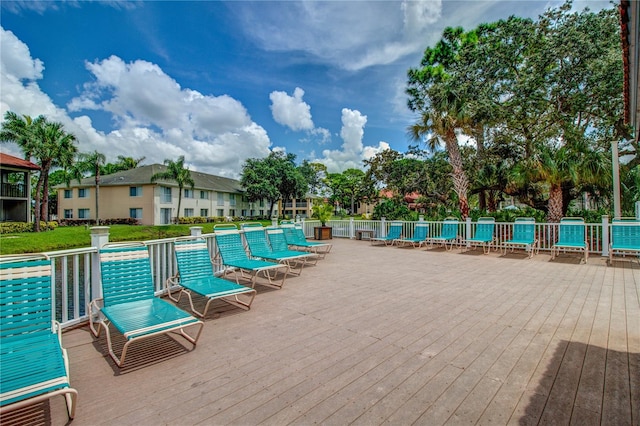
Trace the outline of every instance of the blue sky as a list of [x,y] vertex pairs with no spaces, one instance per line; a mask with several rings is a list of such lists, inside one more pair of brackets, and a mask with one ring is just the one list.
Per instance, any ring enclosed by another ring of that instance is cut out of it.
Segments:
[[[237,178],[246,158],[263,158],[273,149],[295,154],[299,162],[304,159],[325,163],[331,172],[362,166],[362,161],[389,147],[403,153],[411,142],[405,131],[415,118],[406,107],[405,86],[407,68],[419,65],[424,49],[436,43],[446,26],[462,26],[467,29],[513,15],[534,18],[560,1],[321,1],[317,2],[121,1],[96,2],[2,1],[0,13],[0,114],[10,111],[35,116],[43,114],[53,121],[59,121],[78,137],[80,152],[99,150],[112,162],[120,155],[146,158],[144,164],[158,163],[184,155],[188,166],[193,170]],[[574,1],[574,9],[611,7],[608,1]],[[3,143],[2,151],[20,155],[16,147]]]

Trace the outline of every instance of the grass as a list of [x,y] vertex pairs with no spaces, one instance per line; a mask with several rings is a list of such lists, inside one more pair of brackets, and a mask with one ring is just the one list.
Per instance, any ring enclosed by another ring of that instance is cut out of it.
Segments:
[[[85,247],[91,246],[90,229],[80,226],[72,227],[59,227],[54,230],[37,233],[27,233],[5,234],[0,236],[0,255],[45,252]],[[138,226],[122,225],[114,225],[109,227],[109,242],[130,241],[143,241],[191,235],[189,228],[194,225]],[[213,223],[195,225],[202,226],[202,234],[213,232]],[[272,223],[267,221],[262,225],[269,225]]]

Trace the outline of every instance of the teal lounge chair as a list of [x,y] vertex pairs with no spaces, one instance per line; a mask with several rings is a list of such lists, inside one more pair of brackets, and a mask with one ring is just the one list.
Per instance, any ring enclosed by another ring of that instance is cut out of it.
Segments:
[[[249,280],[251,284],[251,288],[255,288],[258,276],[262,276],[266,281],[261,280],[259,284],[276,288],[282,288],[290,269],[288,265],[257,259],[253,259],[248,256],[243,243],[239,230],[233,225],[218,224],[220,225],[214,225],[214,237],[216,241],[217,253],[223,266],[236,273],[236,279],[239,271],[242,278]],[[282,280],[277,283],[274,281],[278,272],[282,272]]]
[[295,275],[300,275],[303,267],[305,265],[310,254],[294,251],[287,248],[279,251],[274,250],[270,245],[266,235],[266,229],[260,224],[242,224],[241,228],[243,232],[244,238],[251,256],[255,258],[281,263],[289,266],[289,272]]
[[502,242],[502,246],[505,256],[508,249],[524,248],[528,253],[528,257],[531,258],[539,251],[539,243],[535,234],[535,219],[522,217],[523,218],[516,218],[513,228],[513,234],[511,239]]
[[41,402],[57,395],[65,395],[68,417],[73,420],[76,405],[77,391],[70,387],[69,374],[69,366],[67,352],[62,346],[60,325],[53,320],[52,287],[52,261],[43,255],[38,256],[9,256],[0,258],[0,414]]
[[454,218],[447,218],[443,221],[440,234],[426,239],[429,244],[431,248],[436,244],[443,246],[447,250],[452,250],[454,245],[457,241],[458,237],[458,220]]
[[385,246],[389,246],[395,244],[398,239],[402,238],[403,227],[403,223],[399,221],[395,221],[390,223],[389,230],[386,235],[387,236],[370,238],[370,241],[373,246],[376,243],[384,243]]
[[[166,287],[169,298],[178,303],[184,293],[187,296],[192,310],[198,316],[205,317],[212,301],[219,299],[234,306],[249,310],[256,294],[256,290],[215,276],[210,255],[206,241],[202,238],[179,240],[174,242],[174,248],[177,264],[178,274],[166,280]],[[195,309],[193,302],[192,293],[208,299],[202,312]],[[173,296],[171,291],[179,288],[179,293],[177,298]]]
[[635,256],[636,258],[640,257],[640,221],[633,218],[622,218],[620,219],[614,219],[612,222],[610,236],[611,234],[611,240],[609,248],[609,265],[611,265],[613,261],[613,257],[616,255],[627,256],[625,255]]
[[551,247],[551,258],[553,261],[560,251],[572,251],[583,252],[584,260],[586,265],[588,259],[589,249],[586,233],[586,229],[584,219],[580,218],[562,218],[559,225],[559,230],[558,241]]
[[428,236],[429,231],[429,227],[428,223],[424,222],[420,222],[415,225],[413,236],[409,238],[398,238],[395,243],[399,246],[404,246],[410,244],[414,247],[420,247],[425,244]]
[[297,254],[304,262],[303,266],[310,264],[316,265],[319,257],[317,254],[311,252],[298,250],[290,249],[285,237],[283,229],[278,227],[267,227],[266,230],[267,239],[272,250],[277,253],[282,253]]
[[484,254],[488,254],[491,250],[492,245],[494,245],[495,237],[494,239],[495,221],[494,217],[480,217],[477,221],[473,237],[462,240],[460,246],[461,250],[478,246],[482,247]]
[[317,254],[320,258],[324,258],[330,251],[333,245],[329,243],[323,243],[308,241],[301,226],[293,224],[283,223],[281,225],[287,244],[291,246]]
[[[177,332],[195,346],[203,328],[203,322],[168,302],[155,296],[148,251],[147,247],[141,243],[105,245],[100,251],[100,259],[103,297],[92,301],[90,305],[89,317],[91,330],[97,338],[104,328],[109,354],[120,368],[124,365],[129,344],[161,334]],[[112,346],[110,324],[126,338],[120,357],[116,355]],[[195,335],[188,334],[185,328],[197,327]]]

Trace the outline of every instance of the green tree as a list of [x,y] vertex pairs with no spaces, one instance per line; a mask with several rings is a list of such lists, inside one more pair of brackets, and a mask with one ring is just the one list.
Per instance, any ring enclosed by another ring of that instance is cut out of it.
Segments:
[[177,215],[175,219],[180,219],[180,212],[182,195],[184,187],[188,186],[192,189],[194,188],[195,184],[189,169],[184,166],[185,156],[180,156],[176,162],[165,158],[164,163],[167,167],[166,171],[153,174],[150,179],[151,183],[154,183],[158,180],[171,180],[176,182],[179,190],[178,197]]
[[94,177],[95,187],[95,215],[96,225],[100,225],[99,202],[99,194],[101,171],[106,162],[106,156],[98,151],[94,151],[90,153],[80,153],[76,162],[73,168],[75,172],[75,176],[79,182],[85,173],[87,173]]
[[20,116],[9,110],[5,115],[0,134],[0,139],[4,142],[15,142],[23,151],[27,159],[35,158],[35,161],[41,168],[35,191],[35,221],[34,228],[37,233],[41,230],[40,222],[49,218],[48,202],[49,198],[49,173],[53,167],[68,167],[73,163],[75,154],[77,150],[75,136],[66,132],[61,123],[48,121],[44,116],[39,116],[34,120],[27,116]]
[[241,183],[248,201],[255,202],[264,199],[270,203],[269,216],[272,215],[274,205],[280,200],[303,197],[308,189],[308,183],[303,174],[295,165],[295,155],[278,152],[272,152],[265,158],[259,159],[255,158],[247,159],[242,167]]
[[409,97],[408,105],[411,110],[420,114],[419,120],[409,128],[409,134],[413,139],[425,142],[431,151],[435,151],[443,141],[452,169],[452,180],[454,189],[458,198],[459,208],[462,218],[466,219],[469,213],[469,204],[468,200],[469,182],[463,163],[458,142],[458,131],[471,129],[473,123],[465,102],[464,93],[459,93],[456,86],[451,84],[450,75],[464,46],[477,43],[477,36],[476,32],[465,33],[462,28],[446,28],[441,39],[433,48],[426,48],[420,68],[409,70],[407,93]]

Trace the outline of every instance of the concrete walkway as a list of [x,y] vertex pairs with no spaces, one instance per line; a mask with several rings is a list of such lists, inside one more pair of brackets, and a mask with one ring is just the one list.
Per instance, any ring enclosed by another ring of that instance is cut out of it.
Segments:
[[[207,318],[203,334],[195,351],[181,339],[161,337],[146,345],[131,346],[126,367],[118,370],[107,356],[103,337],[96,341],[85,326],[65,333],[64,342],[70,354],[72,385],[80,392],[74,425],[311,425],[402,425],[479,424],[640,425],[640,266],[637,260],[621,260],[608,267],[603,259],[594,255],[587,265],[579,264],[579,255],[564,255],[552,262],[548,254],[540,254],[529,260],[522,254],[467,252],[372,246],[365,241],[334,239],[334,250],[316,266],[307,267],[300,277],[290,277],[281,291],[261,287],[249,313],[220,304]],[[22,413],[45,423],[64,424],[66,420],[62,396]],[[2,424],[16,423],[17,417],[6,417]]]

